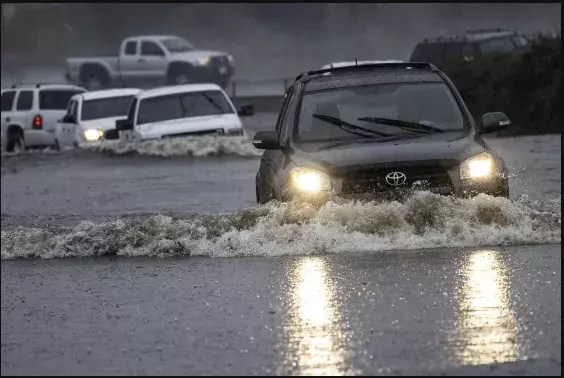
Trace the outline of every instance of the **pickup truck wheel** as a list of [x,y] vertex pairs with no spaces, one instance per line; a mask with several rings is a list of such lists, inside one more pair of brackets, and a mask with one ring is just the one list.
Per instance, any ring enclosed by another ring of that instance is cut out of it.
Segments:
[[89,90],[97,90],[102,88],[103,87],[102,82],[100,79],[94,76],[90,76],[84,84],[84,87],[88,89]]
[[185,84],[189,84],[193,82],[192,80],[187,73],[181,73],[177,75],[174,80],[174,84],[180,85]]
[[110,82],[110,78],[108,73],[101,68],[95,67],[89,67],[87,66],[82,69],[80,76],[82,85],[89,90],[97,90],[109,86]]
[[6,148],[7,152],[13,152],[17,153],[25,151],[24,150],[24,143],[23,136],[21,130],[17,129],[14,129],[14,131],[11,131],[8,136],[8,139]]
[[182,66],[178,65],[180,66],[175,66],[171,67],[169,72],[167,76],[167,80],[169,85],[178,85],[194,83],[193,76],[191,72],[192,71],[191,67],[186,66]]

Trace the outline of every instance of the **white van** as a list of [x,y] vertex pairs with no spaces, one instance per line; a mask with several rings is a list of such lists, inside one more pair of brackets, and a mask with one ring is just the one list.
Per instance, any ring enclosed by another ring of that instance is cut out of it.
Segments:
[[55,130],[56,146],[59,148],[74,146],[76,147],[84,143],[90,143],[99,141],[104,138],[104,131],[115,128],[115,122],[120,119],[126,119],[129,108],[134,98],[142,90],[133,88],[121,88],[117,89],[102,90],[87,92],[75,95],[69,101],[65,115],[59,121]]
[[173,137],[210,134],[221,135],[245,135],[239,115],[243,116],[252,115],[254,111],[251,105],[238,112],[225,92],[217,84],[191,84],[186,85],[170,86],[143,91],[136,95],[126,120],[116,122],[116,128],[122,140],[135,141]]

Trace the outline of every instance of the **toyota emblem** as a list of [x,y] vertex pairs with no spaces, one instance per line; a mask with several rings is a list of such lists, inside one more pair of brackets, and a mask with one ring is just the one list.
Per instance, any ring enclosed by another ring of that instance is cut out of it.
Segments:
[[403,185],[406,181],[406,176],[404,173],[400,172],[390,172],[385,178],[386,182],[390,185],[393,186],[398,186]]

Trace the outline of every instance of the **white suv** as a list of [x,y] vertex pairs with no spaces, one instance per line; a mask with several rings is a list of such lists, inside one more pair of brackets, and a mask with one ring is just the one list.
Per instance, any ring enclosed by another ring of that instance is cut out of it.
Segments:
[[[254,109],[251,105],[244,107],[238,112],[226,94],[217,84],[189,84],[151,89],[138,93],[131,105],[127,119],[116,121],[116,128],[119,133],[119,138],[128,141],[135,141],[184,136],[192,136],[209,134],[232,135],[245,135],[239,116],[246,116],[254,114]],[[106,134],[107,139],[111,138]]]
[[69,99],[76,94],[85,92],[84,88],[72,85],[58,84],[39,84],[35,85],[21,85],[1,90],[1,140],[2,148],[9,152],[16,150],[22,150],[26,147],[55,147],[55,130],[57,123],[65,114]]

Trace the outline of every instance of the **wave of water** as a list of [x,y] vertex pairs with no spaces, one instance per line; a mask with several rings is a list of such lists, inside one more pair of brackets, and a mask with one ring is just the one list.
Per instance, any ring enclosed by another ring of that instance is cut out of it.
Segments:
[[231,155],[238,156],[247,156],[252,157],[261,155],[262,151],[255,148],[247,137],[243,136],[193,136],[191,137],[183,137],[153,140],[137,142],[125,143],[118,141],[107,141],[81,146],[85,150],[100,152],[105,152],[117,155],[131,154],[166,157],[177,156],[192,156],[196,157],[219,156]]
[[[214,156],[231,156],[254,157],[262,155],[262,151],[255,148],[247,137],[243,136],[193,136],[191,137],[183,137],[153,140],[125,143],[118,141],[105,141],[81,145],[79,149],[94,152],[106,153],[116,155],[138,155],[168,157],[179,156],[205,157]],[[2,151],[1,157],[8,157],[37,154],[41,154],[50,155],[72,150],[72,146],[58,151],[50,148],[38,149],[33,149],[16,152],[10,152]]]
[[[38,148],[36,149],[31,149],[19,151],[12,152],[8,152],[2,149],[1,156],[4,157],[18,156],[25,155],[50,155],[57,154],[61,152],[51,148]],[[71,150],[67,148],[68,149],[62,150],[64,151]]]
[[234,213],[195,216],[188,219],[175,219],[162,215],[130,220],[117,220],[97,224],[86,220],[71,228],[18,229],[1,232],[1,259],[111,255],[134,256],[204,256],[217,257],[303,255],[334,253],[375,252],[388,250],[442,247],[468,247],[506,245],[558,243],[561,239],[561,225],[560,198],[540,203],[513,202],[507,199],[481,195],[471,199],[460,199],[436,195],[428,192],[417,192],[404,202],[364,203],[356,201],[337,200],[318,207],[297,202],[287,203],[274,203],[256,206]]

